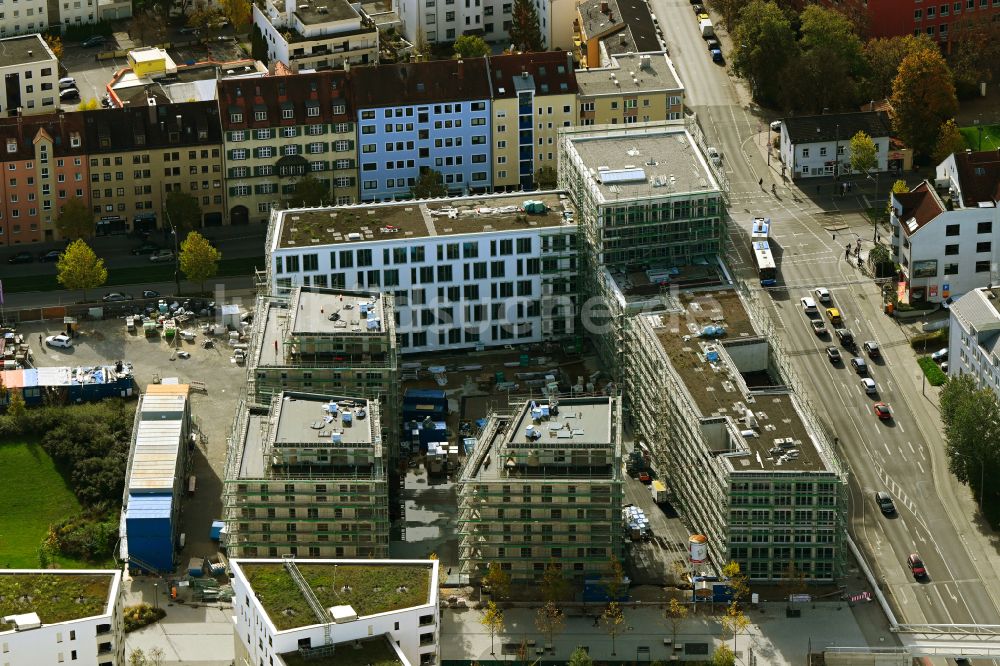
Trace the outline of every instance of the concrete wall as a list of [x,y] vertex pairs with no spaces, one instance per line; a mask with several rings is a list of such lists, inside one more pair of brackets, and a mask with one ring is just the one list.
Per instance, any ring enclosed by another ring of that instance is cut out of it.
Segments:
[[721,345],[729,355],[738,371],[745,373],[766,371],[769,366],[769,344],[765,339],[743,341],[728,341]]

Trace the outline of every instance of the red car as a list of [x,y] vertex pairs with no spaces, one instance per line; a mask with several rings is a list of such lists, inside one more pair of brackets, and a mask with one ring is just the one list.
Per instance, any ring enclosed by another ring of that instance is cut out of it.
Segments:
[[883,402],[878,402],[873,405],[873,410],[876,416],[881,420],[888,420],[892,418],[892,414],[889,405]]
[[927,577],[927,571],[919,555],[914,552],[907,557],[907,565],[915,579],[919,579]]
[[646,484],[650,484],[652,480],[650,474],[646,472],[640,472],[638,476],[641,483]]

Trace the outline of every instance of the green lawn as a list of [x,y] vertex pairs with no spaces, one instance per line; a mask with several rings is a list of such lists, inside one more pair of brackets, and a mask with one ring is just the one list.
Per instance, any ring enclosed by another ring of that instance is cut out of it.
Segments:
[[[38,568],[38,550],[50,524],[80,511],[80,504],[55,467],[54,462],[39,445],[23,443],[0,443],[0,505],[0,567],[23,568]],[[56,558],[62,567],[93,566],[63,558]]]
[[[975,126],[976,125],[959,128],[967,147],[973,150],[991,151],[1000,148],[1000,125],[989,125]],[[979,127],[982,128],[982,142],[981,149],[979,144],[980,138]]]

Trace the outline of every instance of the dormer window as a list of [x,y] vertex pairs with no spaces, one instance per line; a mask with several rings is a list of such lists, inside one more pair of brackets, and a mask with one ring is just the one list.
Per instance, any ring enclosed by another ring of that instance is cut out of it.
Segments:
[[243,113],[231,113],[230,117],[231,119],[231,123],[237,124],[243,122]]
[[16,139],[7,139],[7,153],[17,153],[17,143]]
[[80,147],[82,143],[80,134],[75,132],[70,134],[70,141],[71,147],[76,148]]
[[309,106],[307,109],[307,117],[319,117],[319,106]]
[[255,120],[258,121],[266,121],[267,119],[267,115],[266,111],[255,111]]
[[288,120],[293,119],[294,115],[293,109],[289,108],[283,108],[282,111],[282,119]]

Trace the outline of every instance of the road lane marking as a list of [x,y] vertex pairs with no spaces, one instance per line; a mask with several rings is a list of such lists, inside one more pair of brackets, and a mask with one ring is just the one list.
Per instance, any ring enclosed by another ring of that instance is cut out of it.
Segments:
[[916,451],[910,441],[907,441],[907,445],[908,445],[910,449],[913,454],[916,454]]
[[905,433],[905,431],[902,425],[902,424],[897,423],[897,427],[898,427],[901,433]]
[[918,468],[919,468],[922,475],[926,475],[925,470],[924,470],[920,461],[917,461]]
[[882,440],[883,445],[886,451],[887,455],[891,456],[891,451],[888,446],[888,444],[884,441],[886,440]]

